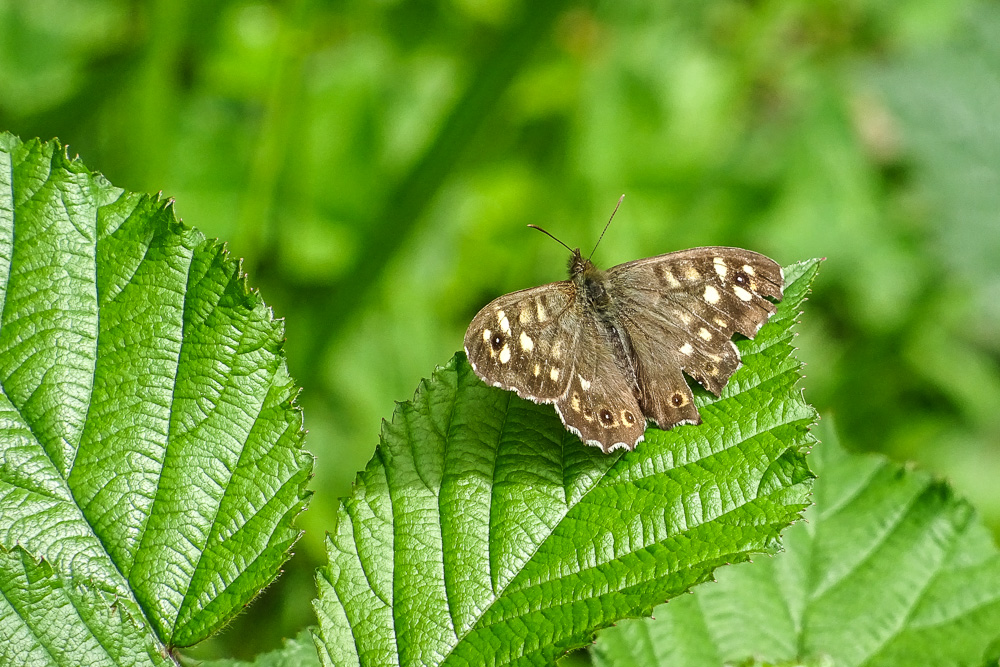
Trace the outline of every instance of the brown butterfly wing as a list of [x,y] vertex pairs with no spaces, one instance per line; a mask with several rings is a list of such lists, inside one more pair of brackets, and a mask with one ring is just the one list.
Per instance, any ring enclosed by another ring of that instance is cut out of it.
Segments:
[[566,393],[555,405],[564,424],[587,444],[599,446],[607,453],[620,446],[632,450],[642,438],[646,427],[646,421],[631,385],[615,354],[614,340],[609,338],[606,328],[591,314],[585,313],[580,322],[580,330],[572,376]]
[[639,260],[614,267],[607,272],[609,290],[616,305],[616,317],[630,338],[643,413],[663,430],[682,423],[700,423],[700,417],[693,403],[693,396],[681,373],[687,373],[717,396],[741,363],[739,352],[730,339],[735,331],[752,338],[777,308],[766,297],[781,300],[784,276],[779,265],[764,255],[738,248],[704,247]]
[[575,285],[567,280],[504,295],[491,302],[476,315],[467,330],[464,345],[467,356],[475,372],[487,383],[517,392],[521,396],[540,403],[553,403],[565,393],[570,378],[579,331],[577,326],[579,311]]

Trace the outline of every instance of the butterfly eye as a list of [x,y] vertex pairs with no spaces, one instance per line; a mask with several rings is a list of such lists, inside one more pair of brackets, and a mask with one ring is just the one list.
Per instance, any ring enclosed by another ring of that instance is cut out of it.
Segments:
[[600,413],[600,419],[604,425],[609,426],[613,424],[614,420],[612,413],[606,409],[602,409]]
[[497,333],[492,336],[491,343],[492,348],[496,351],[500,349],[503,345],[504,341],[504,338],[501,334]]
[[744,285],[748,283],[749,280],[747,274],[741,271],[735,274],[734,279],[735,282],[740,285]]
[[671,396],[671,403],[676,407],[681,407],[684,403],[684,399],[683,395],[679,391]]

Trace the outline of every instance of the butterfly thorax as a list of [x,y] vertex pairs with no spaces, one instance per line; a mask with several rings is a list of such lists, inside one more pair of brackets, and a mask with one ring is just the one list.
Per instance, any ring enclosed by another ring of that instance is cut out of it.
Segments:
[[599,269],[588,259],[581,256],[580,249],[575,249],[571,257],[569,265],[570,279],[590,303],[599,311],[603,311],[611,306],[611,300],[605,287],[606,279],[605,272]]

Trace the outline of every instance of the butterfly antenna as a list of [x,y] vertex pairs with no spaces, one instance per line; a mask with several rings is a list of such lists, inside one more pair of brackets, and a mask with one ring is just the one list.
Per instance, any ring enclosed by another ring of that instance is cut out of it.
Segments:
[[554,240],[559,243],[568,250],[569,250],[572,254],[573,250],[563,242],[552,234],[544,229],[533,224],[526,225],[531,228],[535,229],[547,235]]
[[610,225],[613,219],[625,196],[625,194],[622,194],[617,203],[614,210],[611,215],[607,224],[606,225],[593,249],[588,258],[588,260],[592,257],[603,237],[607,229]]

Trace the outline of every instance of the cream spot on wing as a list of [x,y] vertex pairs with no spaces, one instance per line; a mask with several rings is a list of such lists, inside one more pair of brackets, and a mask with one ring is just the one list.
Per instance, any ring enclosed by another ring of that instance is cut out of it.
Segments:
[[723,328],[727,328],[728,324],[726,320],[720,317],[717,317],[713,319],[714,323]]
[[541,369],[540,364],[536,363],[534,366],[533,373],[536,378],[540,375]]
[[511,353],[508,345],[505,344],[501,350],[499,354],[499,360],[501,364],[506,364],[510,361]]
[[703,327],[699,329],[698,334],[703,340],[708,341],[712,340],[712,334],[705,328]]
[[506,316],[503,310],[499,310],[498,313],[498,320],[500,328],[507,335],[511,334],[511,329],[508,318]]
[[684,270],[684,276],[689,280],[697,280],[701,278],[700,274],[697,269],[693,266],[688,265]]
[[733,290],[737,297],[743,301],[748,302],[752,300],[752,294],[748,291],[738,286],[734,286]]
[[714,269],[721,279],[725,279],[727,272],[727,267],[723,258],[719,257],[715,257],[713,260]]
[[557,340],[553,345],[551,351],[551,356],[555,359],[561,359],[562,353],[562,348],[561,341]]
[[680,286],[680,283],[671,270],[664,267],[663,274],[667,282],[671,287],[676,288]]
[[704,293],[704,300],[713,305],[718,303],[720,299],[720,295],[715,287],[711,285],[706,286]]
[[550,378],[553,382],[558,381],[560,374],[560,369],[556,368],[552,368],[550,371]]
[[529,324],[531,321],[531,314],[530,309],[522,307],[519,312],[518,319],[519,323],[523,325]]
[[534,347],[534,342],[526,333],[522,331],[519,340],[521,348],[527,353],[531,353]]
[[743,268],[744,272],[751,276],[755,275],[755,272],[752,266],[748,265],[745,265],[741,268]]
[[574,392],[571,401],[571,405],[572,409],[576,412],[580,412],[581,406],[580,398],[579,394]]
[[491,339],[492,333],[493,332],[489,329],[484,329],[483,332],[483,341],[489,343]]
[[689,355],[693,353],[693,348],[690,343],[686,343],[680,348],[680,352],[685,355]]
[[588,391],[591,385],[591,382],[587,380],[581,375],[578,374],[578,378],[580,382],[581,387],[584,391]]
[[536,313],[538,322],[543,322],[547,321],[548,317],[547,311],[544,306],[539,299],[536,303]]
[[675,311],[675,315],[677,319],[685,325],[689,325],[692,321],[692,316],[688,313],[684,311]]

